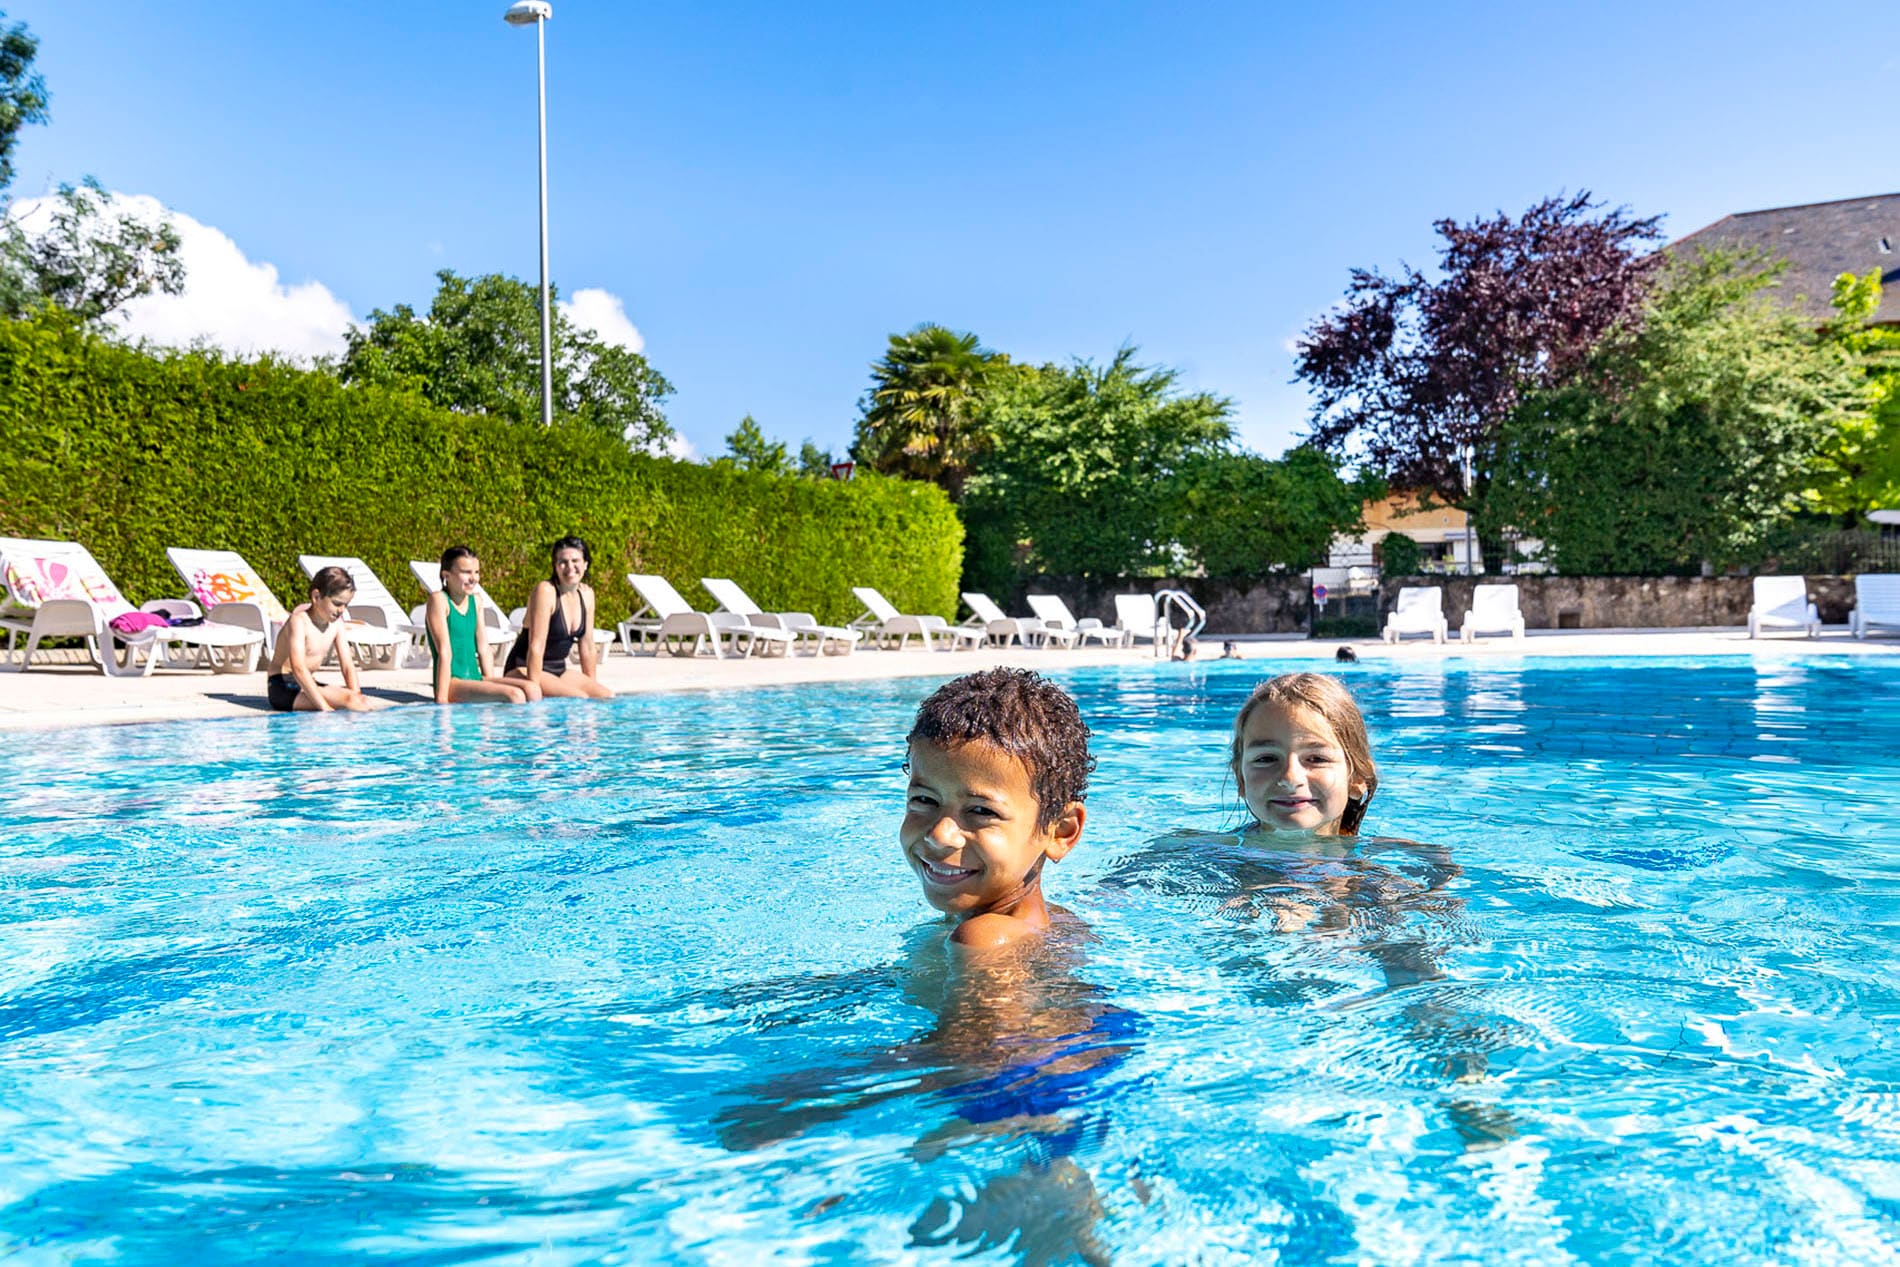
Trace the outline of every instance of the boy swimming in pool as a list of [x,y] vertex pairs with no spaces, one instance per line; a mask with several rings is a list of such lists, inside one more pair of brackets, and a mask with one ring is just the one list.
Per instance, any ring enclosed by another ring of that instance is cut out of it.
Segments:
[[1045,863],[1063,859],[1079,842],[1087,815],[1083,802],[1094,761],[1087,750],[1089,731],[1070,695],[1032,671],[993,669],[960,677],[940,688],[922,704],[907,738],[909,786],[900,836],[905,858],[922,883],[927,902],[956,920],[948,941],[972,949],[1001,947],[1044,933],[1051,922],[1039,881]]

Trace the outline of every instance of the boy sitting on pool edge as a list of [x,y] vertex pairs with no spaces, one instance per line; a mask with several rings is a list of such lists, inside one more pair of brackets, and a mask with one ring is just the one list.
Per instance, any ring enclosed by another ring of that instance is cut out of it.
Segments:
[[907,739],[909,785],[900,838],[904,854],[932,906],[957,920],[948,941],[966,948],[995,948],[1038,936],[1049,928],[1049,911],[1039,883],[1045,862],[1062,860],[1078,843],[1086,820],[1085,787],[1094,762],[1087,749],[1088,731],[1071,696],[1032,671],[1000,668],[962,676],[937,689],[920,707]]
[[[367,711],[371,704],[359,689],[352,651],[344,628],[348,604],[356,592],[353,580],[344,568],[326,565],[311,577],[308,601],[294,608],[277,636],[266,679],[267,704],[273,711]],[[333,653],[343,678],[341,687],[316,682],[315,669]]]

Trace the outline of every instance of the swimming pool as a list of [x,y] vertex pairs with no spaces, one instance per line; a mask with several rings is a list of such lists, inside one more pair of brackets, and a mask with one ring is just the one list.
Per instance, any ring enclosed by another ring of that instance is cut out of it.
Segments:
[[1496,660],[1348,669],[1368,713],[1383,781],[1366,826],[1426,843],[1315,860],[1158,836],[1235,821],[1221,773],[1225,726],[1254,680],[1285,665],[1127,666],[1068,671],[1100,753],[1087,837],[1047,887],[1077,917],[1028,975],[969,999],[947,987],[919,929],[931,917],[896,849],[902,733],[926,681],[634,697],[604,705],[237,720],[7,736],[0,765],[0,1258],[21,1262],[707,1262],[1012,1261],[1223,1262],[1879,1262],[1900,1259],[1900,667],[1857,659]]

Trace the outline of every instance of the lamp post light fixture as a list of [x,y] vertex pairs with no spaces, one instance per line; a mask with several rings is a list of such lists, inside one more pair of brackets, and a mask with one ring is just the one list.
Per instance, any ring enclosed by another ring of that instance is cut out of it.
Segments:
[[515,26],[534,26],[537,36],[539,147],[540,276],[541,315],[540,347],[541,355],[541,414],[544,428],[551,426],[553,413],[551,355],[551,315],[549,274],[545,65],[545,45],[544,24],[552,17],[552,7],[548,0],[519,0],[504,11],[504,21]]

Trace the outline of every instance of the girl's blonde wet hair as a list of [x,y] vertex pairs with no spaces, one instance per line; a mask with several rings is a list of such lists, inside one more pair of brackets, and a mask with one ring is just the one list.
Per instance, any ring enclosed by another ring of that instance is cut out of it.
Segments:
[[1350,797],[1339,825],[1340,834],[1355,835],[1379,781],[1363,716],[1353,694],[1335,677],[1315,673],[1294,673],[1277,676],[1257,686],[1235,719],[1230,750],[1230,769],[1237,791],[1244,787],[1240,769],[1242,736],[1250,714],[1263,703],[1304,707],[1323,719],[1335,735],[1346,758],[1349,784],[1363,783],[1365,790],[1362,796]]

